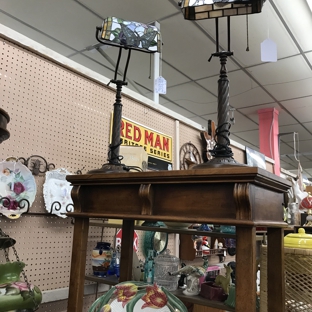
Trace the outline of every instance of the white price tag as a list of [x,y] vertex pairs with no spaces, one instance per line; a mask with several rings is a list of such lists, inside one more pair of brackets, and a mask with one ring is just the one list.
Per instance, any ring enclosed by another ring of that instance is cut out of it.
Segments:
[[265,39],[261,44],[261,61],[266,62],[276,62],[277,60],[277,46],[275,42],[270,39]]
[[154,84],[155,82],[155,93],[162,94],[166,94],[166,84],[167,84],[165,79],[161,76],[160,75],[157,79],[156,77]]

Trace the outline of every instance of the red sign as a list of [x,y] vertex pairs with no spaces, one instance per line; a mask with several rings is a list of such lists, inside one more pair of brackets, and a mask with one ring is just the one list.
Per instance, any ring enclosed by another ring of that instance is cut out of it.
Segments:
[[[121,246],[122,238],[122,229],[119,229],[116,234],[116,247],[119,246]],[[135,230],[134,232],[133,243],[133,248],[136,253],[138,250],[138,235]]]

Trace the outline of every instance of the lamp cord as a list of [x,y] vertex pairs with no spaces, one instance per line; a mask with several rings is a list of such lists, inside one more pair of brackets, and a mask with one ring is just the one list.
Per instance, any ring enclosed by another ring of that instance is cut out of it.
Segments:
[[[216,144],[213,149],[209,151],[213,157],[224,157],[228,158],[233,156],[233,153],[230,147],[229,148],[230,142],[230,138],[229,140],[231,124],[228,122],[226,122],[218,126],[216,130],[215,137]],[[226,140],[226,144],[221,144],[217,142],[216,137],[217,137],[220,136]],[[226,135],[222,133],[227,133],[227,135]]]

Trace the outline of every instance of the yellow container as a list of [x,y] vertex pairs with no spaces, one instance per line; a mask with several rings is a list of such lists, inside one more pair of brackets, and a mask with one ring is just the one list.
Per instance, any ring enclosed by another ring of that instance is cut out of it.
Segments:
[[291,248],[311,249],[312,249],[312,235],[310,234],[306,234],[304,229],[303,228],[299,228],[298,233],[291,233],[287,235],[284,239],[284,247]]
[[[289,312],[296,312],[300,311],[304,312],[308,312],[312,311],[312,234],[306,234],[304,228],[299,228],[298,233],[291,233],[284,237],[284,254],[285,276],[285,310]],[[267,310],[267,285],[268,281],[267,270],[267,246],[261,246],[260,273],[260,312],[272,312]]]

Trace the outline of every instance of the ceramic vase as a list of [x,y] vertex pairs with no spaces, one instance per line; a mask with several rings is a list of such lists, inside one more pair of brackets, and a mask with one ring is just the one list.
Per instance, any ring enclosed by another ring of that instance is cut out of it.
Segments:
[[32,311],[41,303],[42,299],[42,293],[38,287],[31,284],[29,285],[32,292],[34,296],[33,297],[29,291],[29,288],[26,282],[20,281],[20,275],[25,265],[23,262],[8,262],[4,264],[0,264],[0,312],[27,310]]
[[97,242],[97,246],[93,249],[92,254],[92,262],[93,274],[96,276],[102,277],[106,277],[108,273],[109,268],[112,258],[112,252],[110,248],[111,243],[103,242]]

